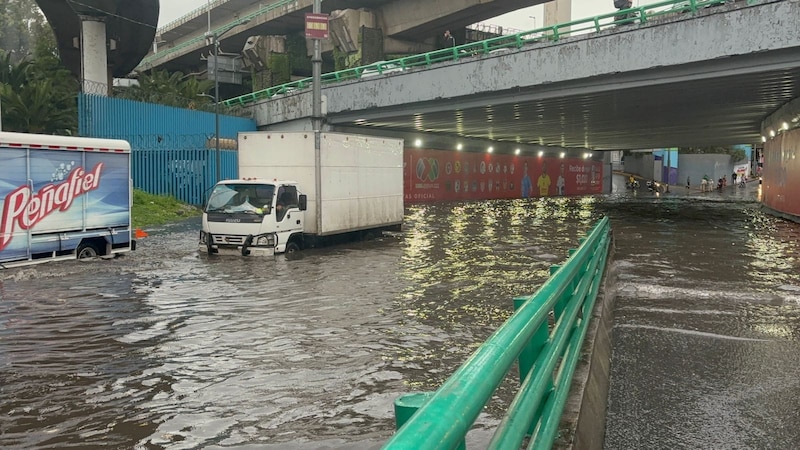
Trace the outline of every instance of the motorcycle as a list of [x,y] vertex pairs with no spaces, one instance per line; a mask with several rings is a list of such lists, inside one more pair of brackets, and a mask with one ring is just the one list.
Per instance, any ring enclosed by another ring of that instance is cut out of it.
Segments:
[[646,184],[647,187],[649,191],[661,192],[661,183],[657,182],[653,180],[648,180]]
[[639,189],[640,185],[638,181],[636,180],[635,179],[632,183],[631,181],[626,182],[626,187],[629,189],[635,189],[633,190]]

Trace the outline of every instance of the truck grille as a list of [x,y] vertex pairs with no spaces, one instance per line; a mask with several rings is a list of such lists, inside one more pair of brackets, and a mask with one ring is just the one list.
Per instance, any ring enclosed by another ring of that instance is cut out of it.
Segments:
[[213,244],[218,245],[236,245],[238,246],[243,244],[247,236],[233,235],[213,235]]

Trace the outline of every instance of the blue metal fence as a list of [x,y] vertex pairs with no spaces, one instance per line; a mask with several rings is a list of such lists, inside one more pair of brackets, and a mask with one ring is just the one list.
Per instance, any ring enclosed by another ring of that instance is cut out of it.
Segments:
[[[132,152],[132,175],[134,187],[153,194],[173,196],[184,202],[195,205],[203,204],[206,192],[216,183],[216,158],[214,142],[215,126],[215,117],[214,113],[87,94],[80,94],[79,99],[79,132],[80,136],[122,139],[130,141]],[[220,139],[234,142],[240,131],[256,131],[256,124],[252,119],[220,115]],[[220,151],[220,179],[237,178],[238,153],[224,142]]]

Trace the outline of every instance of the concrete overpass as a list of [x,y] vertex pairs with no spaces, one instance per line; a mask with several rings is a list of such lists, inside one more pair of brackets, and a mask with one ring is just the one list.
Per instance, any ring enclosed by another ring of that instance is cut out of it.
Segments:
[[45,15],[55,34],[60,57],[65,66],[81,80],[83,92],[108,95],[111,77],[123,77],[133,69],[147,52],[152,42],[159,13],[159,0],[144,0],[137,2],[114,0],[36,0],[37,4]]
[[[488,55],[461,59],[387,75],[322,86],[328,127],[425,138],[449,142],[450,149],[454,139],[474,138],[494,141],[498,152],[522,145],[588,148],[601,150],[759,143],[762,138],[761,122],[800,94],[800,36],[796,31],[796,21],[780,18],[798,17],[798,0],[782,0],[749,5],[743,1],[704,9],[694,14],[676,14],[642,24],[622,26],[551,42],[534,43],[503,55]],[[261,129],[310,129],[311,89],[256,103],[249,106]]]
[[[312,11],[313,0],[275,0],[268,2],[253,0],[216,0],[209,5],[199,8],[157,30],[153,48],[135,70],[141,71],[160,68],[172,71],[194,72],[202,66],[202,54],[208,54],[208,45],[203,36],[209,30],[221,30],[244,18],[251,19],[248,23],[235,27],[225,35],[224,50],[239,53],[250,35],[284,35],[303,32],[304,26],[304,14]],[[324,13],[340,10],[365,8],[374,12],[377,27],[381,29],[386,37],[399,42],[405,42],[409,48],[419,52],[433,49],[444,28],[462,29],[470,24],[525,7],[547,2],[544,0],[463,0],[441,1],[419,0],[322,0],[322,9]]]

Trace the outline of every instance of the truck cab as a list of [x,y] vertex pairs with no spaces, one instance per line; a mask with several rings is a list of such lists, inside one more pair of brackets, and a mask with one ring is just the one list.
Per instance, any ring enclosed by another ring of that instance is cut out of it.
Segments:
[[213,189],[204,208],[199,246],[200,251],[212,254],[267,256],[277,253],[292,252],[303,248],[303,235],[307,197],[298,191],[298,184],[293,181],[250,179],[220,181]]

